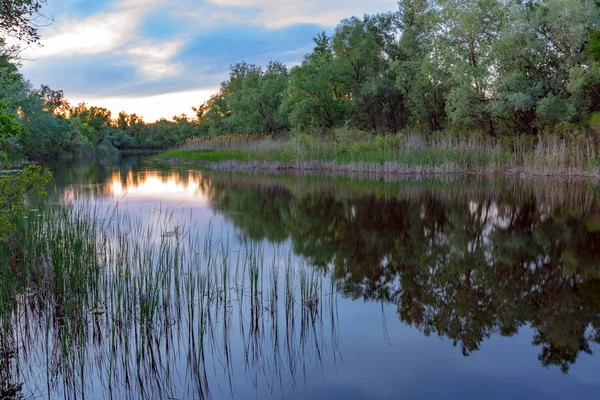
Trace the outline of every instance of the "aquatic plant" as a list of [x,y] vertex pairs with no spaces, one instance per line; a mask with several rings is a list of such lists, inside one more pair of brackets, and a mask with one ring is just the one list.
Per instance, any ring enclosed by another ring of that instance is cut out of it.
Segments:
[[[306,267],[274,248],[268,258],[264,248],[249,241],[235,242],[222,227],[202,229],[189,223],[191,210],[150,209],[139,219],[119,211],[119,205],[104,208],[100,205],[76,203],[76,206],[46,205],[17,220],[19,251],[10,253],[5,246],[0,253],[0,349],[4,362],[0,377],[5,388],[18,388],[26,394],[80,398],[91,392],[97,395],[110,396],[124,389],[127,397],[151,398],[157,393],[187,397],[210,398],[215,375],[230,382],[230,389],[233,393],[232,329],[236,327],[241,332],[247,373],[256,380],[277,377],[281,386],[283,373],[293,377],[302,370],[297,366],[312,344],[321,358],[323,336],[314,336],[315,326],[337,320],[311,319],[307,325],[302,313],[295,312],[293,305],[303,293],[291,283]],[[175,373],[170,367],[184,360],[189,372]],[[312,285],[316,286],[323,275],[311,274]],[[280,347],[279,337],[285,337],[288,346]],[[287,283],[284,287],[278,284],[284,275]],[[286,298],[285,304],[278,303],[281,296]]]

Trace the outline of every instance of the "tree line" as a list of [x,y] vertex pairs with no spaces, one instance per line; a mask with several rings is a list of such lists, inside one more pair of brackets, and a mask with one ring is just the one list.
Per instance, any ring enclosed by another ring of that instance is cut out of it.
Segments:
[[18,61],[15,57],[15,52],[0,37],[0,99],[7,113],[14,115],[22,130],[19,135],[13,135],[8,143],[7,149],[19,152],[33,158],[51,158],[69,155],[129,149],[163,149],[183,143],[187,139],[198,134],[196,124],[184,114],[175,117],[171,120],[163,119],[153,123],[146,123],[139,115],[120,112],[116,117],[106,108],[95,106],[89,106],[83,103],[73,106],[65,98],[62,90],[54,90],[44,85],[36,89],[18,72]]
[[11,126],[16,123],[17,129],[2,128],[0,148],[1,153],[18,152],[32,158],[48,158],[122,149],[162,149],[182,143],[188,138],[197,135],[197,125],[184,114],[172,118],[172,120],[162,119],[154,123],[147,123],[139,116],[122,112],[115,116],[106,108],[81,104],[74,106],[69,104],[61,90],[54,90],[44,85],[37,89],[19,73],[21,47],[14,45],[9,45],[6,39],[10,37],[21,43],[39,43],[38,21],[52,22],[52,19],[40,14],[42,7],[46,0],[7,0],[0,2],[0,118],[12,121]]
[[[380,134],[392,134],[408,129],[425,133],[442,131],[458,134],[479,134],[493,137],[558,133],[562,135],[589,134],[600,137],[600,0],[401,0],[397,11],[343,20],[331,35],[320,33],[314,39],[314,50],[292,69],[274,60],[264,67],[243,62],[231,66],[229,78],[206,103],[194,108],[195,119],[184,115],[147,124],[138,115],[122,113],[115,117],[105,108],[80,104],[72,107],[61,92],[45,86],[34,88],[18,71],[19,49],[9,45],[0,36],[0,99],[6,112],[15,116],[23,131],[5,140],[4,149],[18,151],[32,157],[55,157],[63,155],[120,149],[160,149],[180,144],[190,137],[232,134],[275,134],[283,132],[324,133],[343,127]],[[39,36],[32,21],[44,0],[8,1],[9,7],[2,5],[0,31],[28,42],[38,42]]]
[[600,0],[400,0],[398,11],[343,20],[332,35],[322,33],[315,37],[315,49],[297,66],[290,69],[278,62],[271,62],[265,68],[243,62],[233,65],[228,79],[207,103],[195,108],[202,134],[211,136],[233,133],[275,133],[284,131],[323,132],[342,126],[378,133],[396,133],[407,128],[424,132],[447,131],[459,133],[477,133],[497,137],[505,135],[600,131]]

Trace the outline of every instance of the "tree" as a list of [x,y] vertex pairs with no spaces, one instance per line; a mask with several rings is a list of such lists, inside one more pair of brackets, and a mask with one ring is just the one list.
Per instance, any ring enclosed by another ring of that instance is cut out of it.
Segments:
[[283,110],[288,113],[291,126],[298,129],[309,127],[330,129],[337,125],[344,124],[347,118],[346,89],[341,81],[337,79],[331,39],[324,34],[322,34],[313,39],[315,43],[315,51],[305,57],[301,65],[292,68],[288,88],[283,106]]
[[69,151],[71,136],[71,123],[60,113],[65,111],[66,103],[60,99],[60,92],[54,92],[46,86],[38,90],[29,90],[22,99],[18,102],[20,115],[19,121],[24,128],[24,132],[19,137],[19,142],[24,153],[34,158],[54,157]]
[[70,110],[70,120],[78,120],[78,123],[83,124],[93,130],[93,133],[90,138],[94,146],[98,146],[110,133],[111,129],[111,112],[106,108],[94,106],[88,107],[83,102]]
[[586,51],[588,56],[597,62],[600,61],[600,30],[596,30],[591,33],[589,42],[588,43]]
[[495,110],[501,118],[509,122],[514,131],[536,133],[540,125],[581,120],[593,102],[594,86],[598,84],[597,77],[590,65],[591,60],[586,51],[586,46],[600,17],[598,7],[590,0],[565,1],[561,0],[546,0],[526,3],[517,2],[512,3],[507,14],[510,21],[506,26],[494,49],[494,54],[498,61],[498,77],[495,85],[496,99]]
[[43,17],[40,13],[42,7],[46,2],[46,0],[2,0],[0,3],[0,32],[23,41],[27,43],[38,42],[40,38],[38,31],[38,19]]
[[506,12],[502,2],[498,0],[438,0],[440,7],[440,33],[437,38],[437,51],[443,55],[444,66],[452,74],[452,88],[448,95],[446,106],[449,117],[454,124],[469,128],[474,128],[492,135],[495,135],[494,122],[490,108],[490,102],[493,97],[493,90],[495,61],[492,50],[506,24]]
[[400,40],[400,56],[392,62],[396,72],[396,85],[407,96],[409,120],[412,126],[424,128],[431,132],[440,131],[446,126],[446,100],[450,87],[450,74],[442,65],[439,55],[435,51],[434,42],[439,16],[429,0],[405,0],[400,2],[400,16],[402,28],[402,34]]
[[[16,216],[20,216],[23,210],[23,206],[24,196],[30,193],[35,193],[42,194],[46,185],[52,177],[48,171],[42,171],[41,167],[34,165],[29,165],[22,172],[16,173],[4,172],[0,174],[0,241],[6,241],[13,228],[12,219]],[[6,103],[0,101],[0,169],[10,167],[4,152],[7,140],[15,137],[22,133],[22,128],[17,121],[15,115],[8,112]]]
[[399,49],[395,38],[399,31],[398,13],[388,13],[372,16],[365,16],[363,20],[355,18],[344,20],[336,29],[332,42],[335,58],[335,74],[346,90],[345,97],[351,109],[350,123],[359,128],[376,132],[396,133],[405,123],[406,95],[396,86],[396,71],[390,61],[399,58]]
[[225,82],[221,84],[221,90],[212,96],[207,102],[193,109],[194,110],[199,121],[199,128],[202,135],[207,136],[216,136],[231,133],[228,128],[228,120],[231,116],[231,112],[227,104],[226,97],[227,83]]

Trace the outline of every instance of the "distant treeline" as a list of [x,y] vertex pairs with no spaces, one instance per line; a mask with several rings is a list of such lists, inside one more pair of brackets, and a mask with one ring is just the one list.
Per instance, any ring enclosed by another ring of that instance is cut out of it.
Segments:
[[400,0],[398,11],[343,20],[332,35],[318,34],[313,52],[305,56],[301,64],[290,69],[277,61],[262,67],[242,62],[232,66],[229,79],[209,101],[195,109],[203,136],[235,133],[274,133],[283,131],[324,132],[342,126],[380,134],[397,132],[407,128],[424,132],[446,131],[494,136],[553,133],[563,135],[595,133],[600,137],[600,0]]
[[59,90],[53,90],[46,86],[36,89],[18,72],[18,50],[7,45],[4,39],[0,38],[0,111],[17,116],[15,120],[22,126],[20,132],[7,138],[2,149],[16,151],[33,158],[58,157],[67,155],[114,151],[116,149],[164,149],[184,142],[187,138],[198,135],[198,124],[183,115],[174,117],[170,120],[162,119],[154,123],[146,123],[138,115],[121,112],[115,118],[107,108],[83,105],[71,106],[64,97],[63,92]]
[[[232,134],[273,134],[282,132],[325,133],[340,127],[382,134],[394,134],[403,130],[426,133],[443,131],[452,134],[496,137],[555,134],[567,139],[577,136],[595,137],[600,143],[600,0],[400,0],[398,11],[343,20],[331,36],[324,33],[315,36],[315,48],[299,65],[289,69],[280,62],[272,61],[265,67],[241,62],[232,66],[229,78],[207,102],[194,109],[196,116],[191,119],[184,115],[147,124],[139,116],[122,113],[114,117],[106,108],[69,105],[62,93],[44,86],[36,90],[18,71],[18,51],[0,38],[0,109],[15,116],[23,131],[4,140],[3,151],[16,150],[32,157],[55,157],[59,155],[119,149],[159,149],[181,144],[190,137]],[[35,11],[40,0],[26,0]]]

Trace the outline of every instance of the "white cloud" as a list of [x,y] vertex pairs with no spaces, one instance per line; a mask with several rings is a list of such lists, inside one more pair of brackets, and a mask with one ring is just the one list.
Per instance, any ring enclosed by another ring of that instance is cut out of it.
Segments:
[[[361,16],[366,13],[385,12],[398,9],[397,0],[336,0],[332,1],[316,0],[306,0],[302,1],[294,0],[209,0],[210,3],[222,8],[229,8],[233,12],[245,14],[248,22],[266,27],[270,29],[275,29],[300,23],[315,24],[330,27],[337,25],[342,19],[354,16]],[[251,8],[256,12],[252,16],[247,13]]]
[[43,47],[36,49],[30,49],[28,57],[42,58],[54,56],[86,55],[104,53],[114,50],[128,42],[129,38],[133,36],[141,20],[140,15],[132,10],[112,12],[98,14],[80,21],[64,21],[52,31],[45,34],[45,38],[42,43]]
[[109,6],[106,10],[82,19],[61,17],[51,26],[42,31],[42,43],[43,47],[30,49],[28,56],[35,58],[40,58],[56,56],[84,55],[105,53],[117,49],[136,37],[136,32],[146,16],[162,4],[164,4],[166,0],[119,0]]
[[191,107],[200,105],[210,98],[210,96],[218,90],[218,88],[208,88],[182,92],[171,93],[153,96],[135,97],[92,98],[69,98],[72,104],[76,104],[84,101],[90,105],[95,105],[107,108],[112,112],[114,118],[119,112],[124,110],[130,114],[134,113],[143,117],[146,122],[153,122],[161,118],[171,119],[171,117],[185,113],[192,117],[193,113]]
[[147,78],[154,79],[176,75],[181,71],[182,66],[171,61],[174,56],[176,56],[183,43],[180,39],[161,43],[150,41],[146,41],[133,45],[126,50],[126,54],[132,57],[132,63],[143,76]]
[[182,45],[181,41],[174,40],[162,42],[146,40],[138,35],[138,30],[146,17],[168,3],[166,0],[119,0],[111,5],[107,10],[83,19],[61,19],[43,33],[42,48],[31,48],[23,54],[26,59],[36,60],[51,57],[61,57],[89,55],[108,53],[123,57],[124,63],[134,66],[142,78],[154,79],[176,75],[180,70],[180,66],[170,60],[175,56]]

